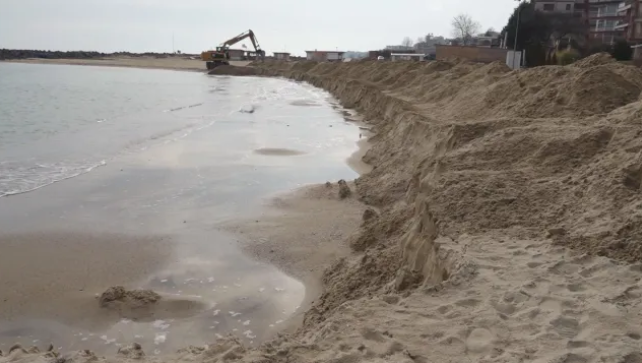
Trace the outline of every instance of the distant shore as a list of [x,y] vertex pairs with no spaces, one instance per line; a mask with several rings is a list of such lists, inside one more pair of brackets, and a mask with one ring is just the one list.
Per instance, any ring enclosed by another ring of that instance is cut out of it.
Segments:
[[[34,64],[48,64],[71,65],[96,66],[143,68],[161,69],[191,71],[207,71],[204,62],[199,59],[192,59],[181,57],[173,57],[161,58],[150,56],[134,57],[122,56],[120,57],[90,58],[82,59],[48,59],[40,58],[12,59],[1,61],[0,62],[4,62]],[[238,66],[245,66],[250,62],[244,61],[230,62]]]
[[50,59],[38,58],[16,59],[4,60],[4,62],[35,64],[52,64],[75,65],[98,66],[122,67],[143,68],[165,69],[176,70],[205,71],[205,66],[200,59],[193,59],[174,57],[160,58],[147,56],[141,57],[128,57],[123,57],[88,58],[84,59]]

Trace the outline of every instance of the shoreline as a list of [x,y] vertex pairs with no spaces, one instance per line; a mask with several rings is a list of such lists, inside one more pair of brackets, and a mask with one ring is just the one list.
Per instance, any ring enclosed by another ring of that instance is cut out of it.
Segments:
[[[306,285],[305,294],[303,301],[300,305],[303,307],[312,300],[317,298],[320,293],[319,286],[320,288],[320,283],[319,278],[324,268],[320,268],[314,278],[306,278],[302,279],[296,278],[302,283]],[[77,180],[69,185],[85,185],[89,186],[96,181],[100,181],[104,177],[112,175],[114,171],[118,171],[119,166],[115,164],[108,164],[104,169],[102,168],[95,174],[90,173],[86,176]],[[346,155],[345,159],[341,162],[343,166],[344,162],[348,167],[354,168],[358,167],[357,162],[353,161],[351,163],[350,159],[353,158],[355,153],[364,152],[364,143],[367,139],[356,140],[356,128],[355,130],[355,138],[350,137],[348,140],[354,142],[354,153],[349,155]],[[294,321],[300,322],[302,318],[302,313],[307,309],[305,308],[297,310],[299,311],[292,315],[288,316],[286,322],[285,322],[275,330],[274,334],[281,334],[292,329],[295,325]],[[86,287],[82,289],[91,290],[91,299],[86,299],[82,301],[77,301],[82,304],[81,308],[85,311],[91,310],[95,315],[96,313],[94,304],[93,294],[101,292],[103,290],[96,287],[92,286],[88,288]],[[49,192],[35,191],[35,194],[31,195],[28,193],[24,193],[26,197],[28,204],[32,205],[36,205],[38,199],[44,195],[52,195]],[[65,183],[55,183],[52,187],[54,191],[54,193],[62,191],[60,190],[69,192],[73,187],[69,186]],[[104,288],[105,287],[122,283],[127,287],[129,287],[126,282],[120,282],[115,284],[109,283],[100,283],[99,285]],[[279,191],[279,194],[288,194],[297,192],[290,189]],[[343,125],[343,123],[340,118],[334,119],[332,121]],[[194,218],[188,218],[190,226],[194,226]],[[21,199],[19,200],[12,200],[12,205],[14,205],[25,199]],[[74,319],[79,318],[71,314],[67,314],[69,315],[68,319]],[[360,218],[360,213],[353,215],[356,219]],[[269,264],[275,268],[279,268],[278,264]],[[306,218],[299,217],[299,221],[306,221]],[[128,281],[133,284],[129,286],[136,286],[134,281]],[[126,174],[122,173],[124,169],[120,168],[120,175]],[[83,189],[79,189],[78,192],[83,195]],[[37,326],[37,324],[32,324],[30,328],[34,330],[33,326]],[[180,223],[184,221],[181,218],[178,226],[182,227]],[[126,254],[127,249],[125,248],[121,251]],[[177,244],[172,244],[173,249],[177,247]],[[54,220],[50,225],[55,226],[56,225]],[[119,258],[122,260],[126,260],[126,256]],[[186,313],[190,313],[190,309],[183,311]],[[343,240],[334,238],[335,242]],[[292,274],[290,270],[289,276],[296,275],[297,274]],[[337,130],[336,124],[334,129],[327,129],[330,130]],[[83,252],[79,250],[75,250],[80,254]],[[245,283],[244,282],[243,286],[250,285]],[[165,316],[171,316],[171,314],[165,314]],[[246,257],[250,254],[244,253]],[[351,129],[358,126],[351,126]],[[129,179],[129,175],[124,177]],[[8,347],[2,347],[2,349],[6,349]],[[121,204],[127,204],[125,201]],[[93,239],[87,239],[88,242]],[[24,228],[28,228],[27,224]],[[123,271],[128,269],[123,268]],[[92,219],[88,217],[87,220]],[[87,321],[91,320],[89,317]],[[70,346],[66,345],[64,346],[68,347]],[[18,280],[17,278],[13,280]]]
[[[351,253],[323,272],[323,293],[303,315],[303,323],[297,331],[256,348],[247,348],[237,339],[224,336],[206,347],[184,349],[171,356],[144,358],[154,362],[204,362],[232,359],[241,362],[426,362],[430,361],[541,362],[639,361],[642,353],[642,330],[637,322],[642,314],[640,275],[642,258],[638,243],[642,234],[639,209],[641,129],[638,112],[642,90],[642,70],[616,63],[609,55],[596,54],[574,64],[513,71],[501,63],[475,64],[458,61],[412,62],[360,62],[337,64],[308,62],[263,64],[255,70],[259,75],[288,77],[329,91],[346,106],[362,112],[377,134],[364,158],[374,169],[354,182],[359,200],[373,207],[365,211],[357,234],[344,240]],[[599,95],[586,92],[599,75],[608,91]],[[125,360],[141,348],[134,346],[118,352],[117,360]],[[88,353],[78,361],[107,361]],[[290,243],[288,251],[294,253],[297,245]]]
[[[132,58],[123,57],[121,58],[115,58],[103,59],[99,58],[91,59],[13,59],[0,61],[0,63],[33,64],[66,65],[93,66],[115,67],[124,68],[157,69],[182,71],[199,72],[206,73],[205,63],[199,59],[167,58],[138,57]],[[250,63],[249,61],[234,61],[230,63],[236,66],[244,66]]]

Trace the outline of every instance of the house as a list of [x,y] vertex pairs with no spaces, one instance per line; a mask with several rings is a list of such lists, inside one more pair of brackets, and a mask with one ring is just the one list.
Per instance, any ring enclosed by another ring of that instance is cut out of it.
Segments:
[[389,45],[387,46],[386,46],[385,50],[396,53],[404,53],[408,54],[411,53],[415,53],[415,50],[413,46],[395,45]]
[[411,61],[409,60],[416,61],[423,61],[425,55],[423,54],[409,53],[391,53],[391,60],[394,61]]
[[274,52],[274,58],[278,60],[289,61],[290,59],[290,53],[284,52]]
[[416,43],[414,46],[415,53],[427,55],[432,55],[436,54],[436,49],[435,45],[440,44],[446,44],[447,42],[445,38],[440,36],[436,37],[430,36],[424,37],[424,41]]
[[456,58],[465,59],[473,62],[488,63],[496,61],[506,62],[508,50],[506,49],[495,47],[461,46],[454,45],[436,45],[436,60],[443,60],[451,58]]
[[341,61],[345,52],[343,51],[321,51],[316,50],[312,51],[306,51],[306,59],[316,61]]
[[227,50],[229,57],[230,60],[237,61],[244,60],[245,56],[245,50],[241,49],[229,49]]

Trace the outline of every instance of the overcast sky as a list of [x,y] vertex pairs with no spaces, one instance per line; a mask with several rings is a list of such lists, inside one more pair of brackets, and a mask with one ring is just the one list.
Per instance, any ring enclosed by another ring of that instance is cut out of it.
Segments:
[[274,51],[288,51],[300,55],[306,50],[351,50],[366,51],[400,43],[406,35],[414,39],[428,33],[451,36],[451,19],[463,11],[480,23],[484,30],[490,27],[501,30],[516,4],[515,0],[262,0],[0,0],[0,48],[67,50],[130,51],[172,52],[172,35],[176,49],[194,53],[210,48],[248,29],[253,29],[264,50],[270,53]]

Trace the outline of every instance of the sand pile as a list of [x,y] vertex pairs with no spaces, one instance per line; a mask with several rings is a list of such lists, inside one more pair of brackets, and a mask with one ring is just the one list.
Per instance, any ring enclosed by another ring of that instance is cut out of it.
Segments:
[[255,69],[250,67],[244,67],[229,65],[223,65],[215,68],[207,72],[210,75],[224,75],[243,76],[247,76],[256,75]]
[[162,299],[160,295],[151,290],[126,290],[122,285],[109,288],[99,296],[99,303],[101,307],[108,307],[116,305],[126,305],[132,308],[145,307],[151,304],[155,304]]
[[551,66],[511,72],[502,64],[472,64],[460,61],[313,63],[266,62],[256,67],[256,73],[305,81],[332,92],[344,105],[358,109],[373,126],[372,147],[364,158],[374,169],[355,181],[354,195],[373,208],[364,213],[360,234],[349,238],[353,256],[338,261],[323,274],[324,292],[305,315],[303,326],[296,334],[276,339],[256,350],[248,350],[225,338],[208,347],[183,351],[162,361],[332,362],[642,362],[642,330],[638,323],[642,308],[642,201],[640,197],[642,182],[642,100],[642,71],[597,55],[570,66]]

